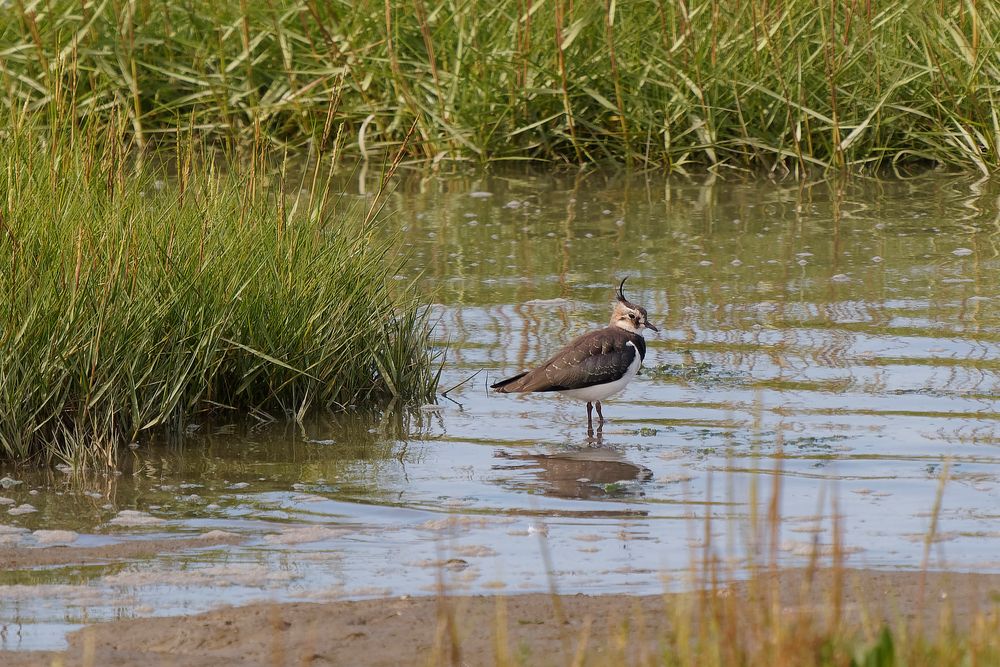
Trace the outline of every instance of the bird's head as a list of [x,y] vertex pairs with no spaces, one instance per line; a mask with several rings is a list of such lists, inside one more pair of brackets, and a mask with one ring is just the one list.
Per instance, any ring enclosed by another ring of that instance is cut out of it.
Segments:
[[624,297],[623,288],[627,276],[621,283],[617,291],[615,307],[611,319],[611,325],[616,326],[631,332],[641,334],[644,328],[651,329],[656,332],[660,331],[657,327],[648,322],[646,309],[631,303]]

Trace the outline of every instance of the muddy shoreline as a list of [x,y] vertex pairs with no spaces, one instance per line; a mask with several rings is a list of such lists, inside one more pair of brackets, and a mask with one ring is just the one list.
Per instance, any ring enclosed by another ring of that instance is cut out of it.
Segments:
[[[428,596],[320,603],[257,604],[223,608],[191,616],[132,619],[92,625],[71,634],[66,651],[0,652],[0,663],[13,667],[52,665],[177,665],[214,667],[220,664],[275,665],[332,665],[355,664],[381,666],[453,662],[472,665],[490,665],[516,654],[530,664],[561,664],[576,651],[584,636],[593,654],[599,656],[603,646],[627,640],[629,658],[657,655],[678,613],[702,593],[680,593],[655,596],[599,595]],[[829,613],[833,592],[840,589],[844,623],[860,630],[887,622],[934,634],[942,630],[942,618],[959,631],[983,616],[995,623],[1000,606],[1000,574],[944,572],[919,573],[853,569],[840,572],[788,570],[722,588],[711,595],[758,602],[773,591],[782,616]]]
[[238,544],[246,539],[242,536],[222,531],[211,531],[194,537],[188,537],[134,540],[126,540],[108,545],[88,547],[62,546],[51,548],[19,547],[0,547],[0,567],[7,569],[18,569],[75,564],[84,564],[150,558],[167,553],[183,552],[192,549]]

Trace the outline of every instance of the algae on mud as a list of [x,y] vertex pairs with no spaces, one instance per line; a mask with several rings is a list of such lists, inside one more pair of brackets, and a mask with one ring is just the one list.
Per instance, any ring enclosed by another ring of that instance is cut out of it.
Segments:
[[424,311],[411,284],[394,279],[403,261],[377,207],[341,206],[319,173],[322,156],[302,177],[311,187],[308,191],[263,159],[260,147],[225,163],[193,141],[178,142],[175,174],[143,162],[131,148],[125,129],[67,123],[46,129],[35,115],[15,115],[0,147],[0,190],[5,194],[0,211],[0,318],[4,322],[0,352],[0,458],[88,460],[114,464],[115,450],[155,428],[182,431],[192,416],[216,412],[264,421],[302,417],[311,410],[390,401],[424,401],[432,396],[437,379]]

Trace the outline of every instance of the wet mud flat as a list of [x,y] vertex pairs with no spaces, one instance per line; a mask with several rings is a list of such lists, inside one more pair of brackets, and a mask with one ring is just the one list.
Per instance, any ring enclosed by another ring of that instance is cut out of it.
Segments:
[[[267,603],[225,608],[190,616],[135,619],[91,625],[71,634],[65,651],[0,653],[0,663],[13,667],[52,665],[206,665],[402,665],[453,662],[472,665],[490,665],[514,658],[530,664],[566,664],[584,643],[589,656],[598,661],[622,657],[632,664],[661,654],[676,622],[703,592],[640,596],[602,595],[425,596],[321,603]],[[714,597],[732,599],[753,617],[755,604],[776,603],[780,619],[812,614],[822,619],[830,613],[835,589],[840,591],[841,627],[860,635],[883,622],[931,635],[952,630],[964,631],[973,623],[997,624],[1000,607],[1000,575],[950,572],[890,572],[860,569],[809,571],[799,569],[778,571],[709,592]],[[810,603],[803,603],[803,593],[808,587]]]
[[210,531],[197,536],[165,539],[147,539],[113,543],[106,545],[86,547],[39,548],[25,547],[0,546],[0,563],[6,570],[49,567],[78,564],[104,563],[125,559],[148,559],[160,554],[224,545],[233,545],[243,540],[240,536],[222,531]]

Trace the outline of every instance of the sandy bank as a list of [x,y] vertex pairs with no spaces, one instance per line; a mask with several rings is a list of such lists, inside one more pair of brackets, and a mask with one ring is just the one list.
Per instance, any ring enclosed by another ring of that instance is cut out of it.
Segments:
[[[70,636],[70,647],[64,652],[0,653],[0,663],[13,667],[56,664],[71,665],[217,666],[223,664],[260,665],[393,665],[426,664],[429,658],[457,664],[493,665],[499,649],[524,658],[528,664],[564,664],[567,652],[576,652],[581,637],[586,636],[591,655],[600,656],[601,646],[621,645],[635,659],[656,654],[672,613],[663,610],[685,603],[684,596],[570,595],[554,599],[547,595],[388,599],[323,603],[260,604],[222,609],[187,617],[138,619],[92,625]],[[878,617],[904,620],[938,629],[943,612],[949,611],[959,629],[980,613],[996,615],[1000,599],[1000,575],[930,572],[922,585],[919,573],[848,570],[843,573],[843,606],[848,623],[869,624]],[[834,577],[829,571],[820,574],[809,600],[815,600],[813,609],[803,603],[804,573],[798,570],[783,572],[763,581],[777,583],[782,614],[826,610]],[[742,582],[715,594],[747,599],[755,594]],[[453,630],[459,653],[452,654],[448,637]],[[497,629],[506,627],[506,640],[498,642]]]

